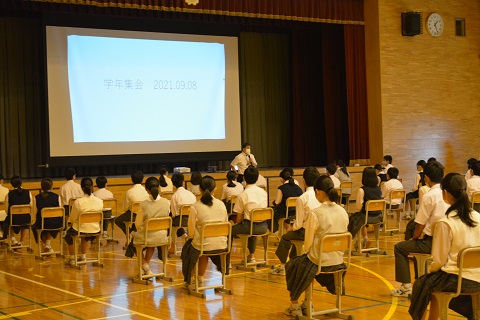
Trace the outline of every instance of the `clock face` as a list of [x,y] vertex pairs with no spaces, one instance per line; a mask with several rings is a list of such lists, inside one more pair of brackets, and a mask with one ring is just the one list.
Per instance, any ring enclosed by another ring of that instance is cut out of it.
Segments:
[[444,22],[441,16],[437,13],[433,13],[428,17],[427,22],[427,30],[430,35],[436,37],[440,36],[443,33],[444,29]]

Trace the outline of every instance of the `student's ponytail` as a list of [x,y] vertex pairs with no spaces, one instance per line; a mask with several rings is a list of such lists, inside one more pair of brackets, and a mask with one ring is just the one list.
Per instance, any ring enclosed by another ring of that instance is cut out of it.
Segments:
[[88,195],[89,197],[92,193],[93,181],[91,178],[87,177],[86,177],[81,180],[81,187],[84,193]]
[[213,204],[213,197],[211,193],[212,193],[216,186],[215,181],[213,177],[207,175],[207,176],[203,177],[200,183],[200,188],[203,192],[203,194],[200,200],[202,203],[208,206],[212,206]]
[[286,168],[281,171],[280,176],[283,180],[288,181],[289,185],[293,186],[294,184],[295,186],[295,182],[291,174],[290,169],[291,168]]
[[446,212],[446,216],[448,217],[450,212],[457,211],[457,215],[463,223],[470,227],[474,227],[478,224],[472,219],[470,214],[472,210],[468,195],[466,192],[466,183],[465,178],[461,175],[457,173],[450,173],[445,176],[441,182],[441,188],[449,193],[454,197],[456,201],[448,208]]
[[331,202],[337,202],[338,200],[338,193],[336,189],[334,187],[333,182],[331,178],[325,175],[323,175],[316,179],[315,183],[314,184],[314,189],[324,191],[327,196]]
[[234,188],[236,187],[236,184],[233,182],[236,178],[236,173],[234,171],[230,170],[227,174],[227,178],[228,182],[227,187]]
[[209,190],[205,190],[200,200],[201,200],[202,203],[208,206],[212,206],[213,204],[213,198]]
[[150,177],[146,180],[145,185],[145,187],[151,194],[153,198],[153,200],[157,199],[157,198],[159,194],[159,180],[155,177]]
[[160,175],[159,178],[159,183],[160,187],[167,187],[167,185],[168,185],[166,181],[165,176],[168,172],[166,168],[162,166],[159,171]]

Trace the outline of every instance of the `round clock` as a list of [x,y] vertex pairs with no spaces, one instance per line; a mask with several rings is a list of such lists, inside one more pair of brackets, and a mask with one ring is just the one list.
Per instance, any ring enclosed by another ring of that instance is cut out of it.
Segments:
[[439,36],[443,33],[444,29],[444,22],[441,16],[437,13],[433,13],[428,16],[427,21],[427,25],[426,25],[428,33],[432,36],[434,37],[438,37]]

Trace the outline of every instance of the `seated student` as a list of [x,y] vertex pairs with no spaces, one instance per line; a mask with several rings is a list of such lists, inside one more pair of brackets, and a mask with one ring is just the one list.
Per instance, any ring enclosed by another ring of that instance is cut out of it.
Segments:
[[[265,190],[255,185],[259,174],[257,168],[250,166],[244,171],[244,180],[246,181],[247,185],[245,189],[237,198],[233,211],[237,214],[236,219],[236,223],[232,228],[232,238],[238,234],[246,234],[250,233],[250,215],[252,210],[256,208],[266,208],[268,205],[267,194]],[[249,254],[247,258],[247,262],[255,262],[254,254],[256,249],[257,237],[253,236],[248,238],[248,246]],[[264,221],[253,224],[252,234],[264,234],[268,229],[268,225],[266,220]]]
[[424,177],[423,168],[425,166],[426,162],[423,160],[419,160],[417,163],[417,169],[418,173],[416,174],[415,179],[413,185],[412,192],[407,193],[406,196],[406,200],[405,209],[406,213],[405,218],[410,220],[413,216],[413,214],[408,212],[410,211],[409,204],[409,200],[412,199],[417,198],[420,196],[418,194],[421,187],[426,185]]
[[433,229],[435,223],[443,217],[449,206],[442,198],[442,191],[439,186],[444,174],[444,167],[438,161],[430,161],[424,166],[425,180],[430,189],[421,199],[418,212],[414,221],[417,223],[411,239],[399,242],[394,246],[395,262],[395,281],[402,283],[398,289],[389,291],[392,296],[402,296],[406,297],[412,293],[412,288],[408,254],[413,253],[431,253]]
[[[131,230],[126,231],[125,221],[131,221],[132,217],[131,209],[134,202],[141,202],[148,199],[149,195],[145,189],[141,184],[143,181],[144,175],[142,171],[138,170],[131,173],[131,179],[134,185],[130,189],[126,191],[123,205],[125,212],[117,217],[115,220],[115,224],[121,229],[124,234],[131,231]],[[133,225],[132,230],[136,231],[135,225]],[[125,243],[125,249],[128,245],[128,243]],[[133,221],[135,221],[135,217],[133,217]]]
[[[443,217],[437,223],[436,230],[433,240],[432,256],[433,260],[429,273],[417,279],[413,286],[412,297],[409,312],[414,320],[424,319],[427,307],[430,301],[430,310],[429,319],[439,319],[440,315],[438,301],[431,293],[435,291],[453,292],[457,289],[458,275],[457,261],[459,251],[468,247],[480,246],[480,214],[476,211],[472,210],[465,190],[466,184],[463,176],[456,173],[448,173],[441,182],[441,186],[443,198],[450,206]],[[464,293],[480,291],[480,266],[463,272],[462,289]],[[472,307],[472,300],[471,296],[460,295],[450,301],[449,307],[469,319],[474,319]]]
[[[478,161],[473,164],[472,165],[471,170],[473,174],[470,179],[466,182],[467,184],[467,193],[470,199],[472,199],[474,193],[480,191],[480,161]],[[480,212],[480,204],[478,203],[473,206],[475,210]]]
[[375,169],[378,180],[378,184],[380,187],[381,183],[382,182],[388,181],[387,180],[387,175],[382,173],[383,169],[383,167],[379,164],[375,164],[374,169]]
[[67,182],[60,187],[59,192],[61,197],[61,201],[65,209],[65,215],[68,216],[69,214],[69,202],[71,198],[75,199],[83,196],[83,192],[80,185],[74,181],[76,178],[76,174],[75,169],[71,168],[67,168],[65,172],[65,177]]
[[[294,177],[294,171],[293,168],[289,167],[285,168],[285,170],[287,170],[290,174],[291,177]],[[295,184],[300,186],[299,181],[294,178],[294,182]]]
[[[3,186],[3,180],[4,178],[2,174],[0,172],[0,202],[5,202],[5,199],[9,191],[9,189]],[[0,240],[4,239],[3,238],[3,224],[5,220],[6,216],[6,211],[4,210],[0,210]]]
[[473,176],[472,167],[477,161],[478,160],[474,158],[470,158],[469,160],[468,158],[467,165],[468,169],[465,175],[465,180],[467,181]]
[[292,245],[291,240],[305,240],[305,233],[304,224],[307,219],[311,211],[321,205],[315,196],[314,186],[315,182],[320,176],[320,174],[316,168],[312,166],[305,168],[303,175],[303,180],[306,190],[296,201],[296,218],[290,231],[289,231],[282,236],[276,251],[275,253],[281,262],[270,272],[275,275],[285,275],[285,267],[284,267],[290,252],[290,259],[302,253],[301,252],[297,253],[294,245]]
[[[61,199],[59,195],[51,192],[53,185],[53,181],[49,178],[44,178],[41,182],[41,193],[35,196],[36,218],[35,222],[32,226],[32,231],[36,242],[39,242],[37,229],[40,229],[42,226],[42,219],[41,212],[43,208],[52,207],[61,207]],[[50,244],[51,240],[57,238],[58,231],[44,231],[40,234],[40,238],[44,246],[43,252],[48,252],[53,253],[54,251]],[[44,222],[44,228],[54,229],[58,228],[62,228],[63,224],[63,218],[46,218]]]
[[[377,183],[378,182],[375,168],[367,167],[363,170],[362,177],[362,187],[358,189],[356,200],[356,213],[351,216],[350,215],[348,229],[354,239],[359,231],[361,230],[363,238],[363,242],[359,244],[360,248],[369,248],[370,242],[365,224],[365,219],[366,211],[365,206],[368,200],[380,200],[382,193],[380,188]],[[379,223],[383,221],[382,213],[380,211],[376,212],[369,212],[369,217],[368,224],[374,224]]]
[[395,166],[392,165],[393,159],[391,155],[386,155],[383,157],[382,164],[383,169],[381,173],[383,174],[387,174],[388,169],[389,169]]
[[[103,200],[100,199],[94,196],[92,192],[93,186],[92,178],[86,177],[81,180],[80,184],[84,194],[82,197],[77,199],[74,203],[70,214],[69,219],[72,224],[70,228],[66,231],[65,240],[67,244],[70,257],[69,262],[69,266],[75,266],[74,249],[74,244],[72,236],[77,235],[79,231],[86,234],[94,234],[100,232],[100,228],[99,224],[95,222],[83,223],[78,226],[78,218],[81,213],[89,211],[102,211],[103,207]],[[86,259],[86,255],[91,243],[96,238],[94,236],[90,237],[81,237],[81,255],[78,259],[78,261],[82,261]]]
[[20,233],[20,241],[17,241],[14,235],[11,236],[11,240],[12,246],[23,246],[25,237],[28,235],[30,227],[29,226],[31,222],[31,218],[30,214],[20,214],[15,216],[13,221],[15,225],[23,225],[19,227],[14,227],[10,228],[10,207],[13,205],[20,205],[31,204],[32,200],[31,192],[22,188],[22,180],[19,176],[15,175],[11,178],[10,182],[14,190],[10,190],[5,200],[7,211],[7,215],[5,221],[3,225],[4,228],[3,231],[5,239],[9,234],[10,229],[12,229],[14,234]]
[[[103,200],[115,198],[112,192],[106,189],[107,182],[108,182],[107,178],[103,176],[100,176],[96,178],[96,184],[98,188],[98,189],[92,194],[98,198]],[[108,229],[108,225],[109,221],[104,219],[103,224],[103,238],[109,238],[108,232],[107,231]],[[113,215],[111,210],[103,210],[103,218],[109,218]]]
[[[340,181],[342,183],[351,181],[351,178],[349,172],[347,171],[347,167],[343,161],[339,159],[335,161],[335,164],[337,168],[335,175]],[[341,203],[347,205],[346,200],[351,194],[352,191],[351,188],[342,188],[342,196]]]
[[394,209],[398,208],[401,203],[402,203],[402,199],[390,199],[390,192],[393,190],[399,189],[403,189],[403,186],[401,182],[397,179],[399,171],[396,167],[392,167],[388,169],[387,174],[388,181],[383,184],[382,187],[382,198],[384,198],[385,199],[387,204],[387,208],[391,208]]
[[228,213],[230,214],[231,212],[231,204],[230,200],[232,196],[237,196],[241,193],[243,192],[244,188],[242,184],[236,181],[236,173],[231,170],[227,172],[227,176],[226,177],[228,182],[223,185],[222,188],[222,194],[221,199],[225,204]]
[[160,187],[161,187],[160,192],[173,191],[173,185],[171,180],[168,176],[168,169],[164,166],[162,166],[159,171],[160,173],[159,179]]
[[202,176],[200,172],[199,171],[195,171],[191,174],[190,183],[187,189],[187,190],[191,192],[196,196],[201,194],[199,186],[202,179]]
[[[202,285],[203,279],[208,263],[208,258],[206,255],[199,258],[201,241],[200,237],[201,227],[205,222],[228,221],[228,215],[224,204],[213,196],[216,185],[215,180],[209,175],[203,177],[200,184],[200,188],[202,195],[201,199],[194,204],[191,208],[188,223],[189,240],[185,244],[182,250],[181,256],[182,262],[182,272],[184,276],[184,280],[187,286],[192,283],[192,274],[196,263],[198,262],[199,285]],[[226,251],[227,247],[227,237],[221,236],[219,237],[209,237],[208,243],[204,243],[203,251],[209,251],[213,252],[220,251]],[[217,267],[217,270],[221,271],[221,262],[219,256],[212,256],[211,259]],[[225,272],[228,274],[228,267]]]
[[[145,228],[147,219],[155,218],[168,217],[170,210],[170,204],[168,200],[159,196],[159,180],[154,177],[149,177],[145,183],[145,188],[150,198],[141,202],[142,211],[136,216],[135,223],[137,227],[137,231],[135,234],[133,241],[134,245],[141,244],[145,244]],[[168,235],[166,230],[148,231],[148,242],[149,246],[144,250],[138,254],[142,255],[142,269],[143,275],[153,275],[151,270],[149,264],[154,253],[155,247],[163,245],[167,242],[167,237]]]
[[[288,169],[283,169],[280,173],[281,182],[282,184],[278,187],[276,199],[273,201],[274,217],[274,223],[273,232],[277,234],[279,227],[279,220],[286,217],[286,200],[290,197],[297,197],[301,196],[303,192],[301,188],[297,185],[295,183]],[[293,208],[289,208],[288,217],[293,219],[295,216],[295,208],[291,207]],[[289,224],[288,220],[285,224]]]
[[[321,176],[316,180],[314,188],[315,195],[317,199],[322,205],[313,210],[308,217],[305,228],[305,236],[304,249],[306,254],[292,258],[285,266],[286,274],[287,289],[290,293],[291,305],[285,310],[285,314],[291,316],[302,316],[304,309],[306,313],[307,304],[305,300],[300,306],[298,301],[301,295],[315,278],[319,284],[327,288],[332,295],[336,293],[334,277],[332,274],[322,274],[316,275],[318,270],[318,243],[322,235],[329,233],[342,233],[347,231],[348,219],[348,215],[344,208],[337,204],[338,195],[337,191],[333,188],[333,182],[326,176]],[[325,254],[322,258],[321,272],[331,272],[347,268],[343,261],[344,251],[338,251]]]
[[[171,211],[170,215],[172,218],[172,226],[176,226],[187,225],[188,221],[188,216],[183,216],[182,222],[180,224],[180,209],[181,205],[188,204],[193,204],[197,201],[195,195],[189,191],[184,188],[184,175],[180,173],[175,173],[172,177],[172,183],[176,190],[172,196],[170,201],[171,207]],[[185,232],[183,228],[178,228],[176,236],[179,237],[184,236]],[[172,245],[169,250],[169,254],[175,253],[174,244],[172,240]]]
[[333,163],[331,163],[326,166],[326,170],[327,176],[329,176],[332,180],[334,184],[334,188],[340,188],[341,184],[340,180],[335,176],[337,169],[336,165]]

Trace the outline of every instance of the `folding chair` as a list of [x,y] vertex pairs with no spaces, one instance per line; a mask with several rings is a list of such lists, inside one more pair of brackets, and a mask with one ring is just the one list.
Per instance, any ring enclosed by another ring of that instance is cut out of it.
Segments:
[[366,248],[362,248],[362,235],[360,231],[356,234],[357,240],[357,245],[353,254],[360,255],[366,253],[369,257],[370,253],[374,253],[386,255],[385,251],[379,253],[380,247],[379,239],[380,237],[380,225],[385,224],[386,200],[369,200],[365,205],[365,212],[366,210],[365,218],[365,222],[363,226],[366,226],[368,223],[369,212],[380,211],[384,221],[379,223],[373,224],[374,229],[375,243],[374,247]]
[[[341,186],[340,187],[342,190],[342,198],[339,199],[345,198],[346,203],[345,204],[347,208],[348,208],[350,196],[351,196],[353,187],[353,182],[351,181],[343,181],[345,182],[341,182]],[[347,191],[346,189],[348,189],[348,193]],[[343,191],[344,190],[346,191]]]
[[[126,221],[124,222],[126,229],[126,235],[125,233],[126,239],[126,241],[127,247],[130,242],[131,241],[130,230],[133,226],[135,222],[135,218],[137,213],[140,213],[142,209],[140,203],[142,202],[134,202],[133,204],[132,202],[131,215],[131,219],[130,221]],[[123,248],[125,251],[126,247]]]
[[228,215],[235,215],[237,214],[233,212],[233,209],[235,205],[237,198],[237,196],[235,195],[233,196],[231,196],[230,201],[230,214]]
[[[10,221],[10,225],[8,245],[8,251],[12,252],[14,250],[23,248],[27,248],[27,251],[32,252],[34,251],[31,245],[31,235],[30,231],[31,227],[32,211],[32,204],[26,204],[24,205],[14,205],[10,206],[10,215],[9,213]],[[11,237],[13,233],[13,227],[24,227],[27,226],[29,230],[28,239],[28,245],[24,245],[12,246]],[[13,223],[15,216],[22,215],[26,215],[30,215],[30,223],[27,225],[15,224]]]
[[413,219],[415,218],[417,213],[419,202],[419,198],[412,198],[408,200],[411,211],[412,213],[413,211]]
[[[333,274],[334,276],[336,293],[336,307],[330,309],[314,311],[312,300],[314,279],[306,290],[307,316],[298,316],[297,319],[316,319],[313,317],[323,315],[335,318],[354,320],[353,315],[342,313],[341,306],[341,299],[343,284],[343,274],[347,271],[350,266],[352,243],[352,235],[348,232],[335,234],[324,234],[319,241],[318,270],[317,275],[322,274]],[[346,251],[347,255],[346,269],[343,269],[331,272],[321,272],[321,263],[323,254],[336,251]]]
[[[296,200],[299,198],[297,197],[290,197],[286,199],[286,214],[285,218],[280,218],[278,222],[279,226],[278,233],[278,238],[281,239],[281,237],[285,234],[284,223],[289,217],[289,209],[291,208],[295,208],[296,206]],[[278,245],[278,242],[275,243]]]
[[[42,252],[41,245],[41,235],[43,231],[58,231],[59,235],[56,236],[59,238],[59,250],[52,253],[58,256],[63,256],[63,238],[62,234],[61,234],[65,227],[65,211],[64,207],[46,207],[41,210],[41,228],[37,229],[38,237],[37,241],[38,247],[38,255],[36,255],[36,258],[43,259],[47,256],[51,255],[51,252]],[[46,228],[45,225],[47,219],[57,219],[62,218],[62,223],[61,227],[57,228]]]
[[177,244],[176,240],[177,238],[176,233],[177,235],[177,230],[181,228],[187,228],[188,226],[188,222],[187,224],[183,223],[183,217],[185,216],[189,216],[190,212],[191,204],[185,204],[180,206],[179,211],[179,226],[172,226],[172,241],[174,249],[174,254],[178,256],[181,252],[181,250],[177,250]]
[[[173,283],[173,278],[167,278],[166,275],[167,251],[171,243],[171,237],[172,221],[171,217],[162,217],[160,218],[151,218],[145,221],[144,235],[145,243],[143,244],[135,244],[137,260],[138,274],[136,277],[132,278],[132,281],[136,283],[149,284],[151,278],[155,278],[158,280],[165,279]],[[168,233],[167,242],[159,246],[162,254],[162,271],[158,273],[154,273],[153,275],[142,275],[142,252],[143,248],[152,247],[148,245],[151,240],[149,236],[149,232],[160,231],[164,230]]]
[[[118,203],[116,199],[115,198],[111,198],[109,199],[104,199],[103,202],[103,211],[111,210],[112,214],[109,218],[104,218],[104,220],[107,220],[111,226],[111,234],[112,235],[107,238],[103,238],[108,242],[106,243],[114,242],[119,243],[119,241],[114,239],[114,228],[115,224],[114,221],[118,213]],[[107,227],[107,233],[108,231],[108,225]]]
[[[227,293],[231,295],[233,294],[233,290],[225,288],[225,273],[228,267],[226,263],[226,256],[230,253],[231,245],[231,224],[227,221],[223,222],[207,222],[202,225],[200,231],[200,254],[199,258],[203,256],[221,256],[221,284],[206,286],[199,286],[198,279],[198,261],[195,267],[195,289],[189,289],[189,294],[204,298],[206,297],[204,290],[209,289],[214,289],[215,292],[220,292]],[[204,246],[208,241],[208,237],[219,237],[221,236],[227,237],[227,246],[224,251],[220,252],[216,249],[215,252],[204,251]]]
[[[79,227],[86,223],[99,223],[99,232],[95,233],[84,233],[77,230],[77,234],[72,236],[73,240],[74,252],[75,267],[79,269],[86,264],[91,263],[95,266],[103,267],[104,266],[100,261],[100,243],[99,239],[102,233],[103,219],[103,211],[87,211],[79,214],[76,222]],[[96,258],[87,258],[84,260],[78,262],[78,255],[77,240],[84,238],[91,237],[95,236],[96,240],[95,244],[91,243],[96,247]]]
[[434,291],[433,294],[437,299],[439,305],[440,311],[440,319],[444,320],[448,319],[448,309],[449,303],[451,299],[460,295],[472,295],[473,311],[473,319],[480,319],[480,291],[472,293],[462,293],[461,290],[463,277],[463,273],[465,269],[474,268],[478,268],[480,265],[480,246],[476,246],[462,249],[458,254],[457,266],[459,270],[457,288],[456,292],[442,292]]
[[471,200],[472,208],[474,208],[476,204],[480,204],[480,191],[477,191],[472,194]]
[[428,264],[433,261],[432,260],[432,256],[431,254],[419,253],[409,253],[408,256],[414,258],[415,270],[415,279],[427,273],[428,273]]
[[[267,256],[268,250],[268,238],[270,234],[273,229],[273,217],[274,213],[272,208],[256,208],[251,211],[250,216],[250,232],[247,234],[238,234],[239,239],[240,237],[243,253],[243,265],[237,266],[237,269],[249,271],[256,271],[256,266],[268,266],[268,260]],[[248,239],[253,236],[258,236],[262,237],[264,249],[264,260],[253,262],[247,262],[247,253]],[[253,224],[256,223],[265,221],[267,220],[271,220],[271,224],[264,234],[253,234]]]
[[[403,189],[395,189],[390,191],[390,201],[397,199],[402,199],[397,209],[391,208],[391,204],[387,204],[387,207],[383,218],[384,222],[384,234],[390,233],[390,235],[393,235],[394,231],[399,232],[400,230],[401,217],[405,214],[406,191]],[[391,215],[396,221],[394,228],[388,228],[388,220],[387,218]],[[396,213],[396,218],[395,216]]]
[[162,198],[164,198],[170,201],[172,196],[174,193],[174,191],[162,191],[164,192],[160,192],[162,193],[160,194]]

